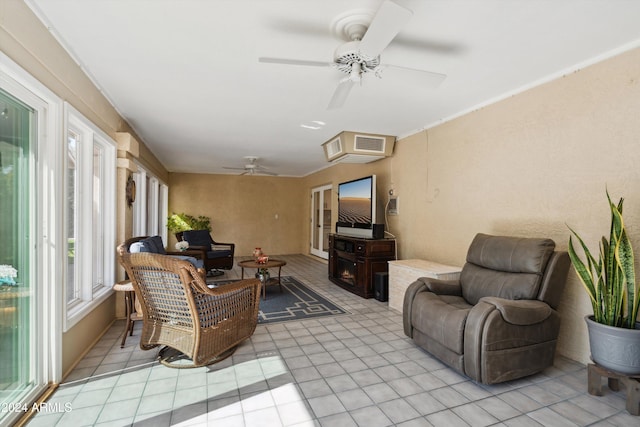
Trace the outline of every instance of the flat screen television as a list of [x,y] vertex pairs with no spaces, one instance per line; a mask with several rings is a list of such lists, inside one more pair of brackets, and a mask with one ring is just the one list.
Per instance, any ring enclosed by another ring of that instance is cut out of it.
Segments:
[[376,197],[376,175],[369,176],[338,184],[338,220],[336,224],[336,233],[349,236],[370,238],[374,237],[372,231],[376,222],[376,212],[377,208]]

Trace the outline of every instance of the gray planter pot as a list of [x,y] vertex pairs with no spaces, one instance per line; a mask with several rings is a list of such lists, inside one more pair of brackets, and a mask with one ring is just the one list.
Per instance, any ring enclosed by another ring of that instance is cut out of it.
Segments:
[[598,323],[593,320],[593,315],[585,317],[589,334],[589,340],[592,360],[599,365],[605,368],[615,372],[631,376],[640,374],[640,323],[636,323],[636,329],[631,329],[614,327]]

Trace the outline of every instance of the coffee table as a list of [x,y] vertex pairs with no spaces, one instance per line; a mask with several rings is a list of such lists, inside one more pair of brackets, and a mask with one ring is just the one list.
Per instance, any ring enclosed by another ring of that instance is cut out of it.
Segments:
[[241,279],[244,279],[244,268],[255,268],[259,271],[261,269],[278,268],[278,278],[270,278],[267,280],[262,282],[262,287],[263,299],[266,299],[266,286],[271,285],[278,284],[280,288],[280,292],[282,292],[281,277],[281,270],[282,266],[287,265],[285,261],[274,259],[270,259],[265,263],[258,263],[254,260],[249,260],[241,261],[237,264],[242,270],[241,275]]

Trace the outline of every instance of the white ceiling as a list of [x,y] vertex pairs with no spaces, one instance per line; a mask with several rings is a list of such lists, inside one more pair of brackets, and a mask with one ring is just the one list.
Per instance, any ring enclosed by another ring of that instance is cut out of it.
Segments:
[[[346,41],[332,34],[331,27],[336,18],[354,10],[374,14],[383,0],[26,0],[169,171],[203,173],[240,173],[223,167],[241,167],[245,156],[258,156],[268,170],[283,176],[303,176],[328,166],[320,145],[343,130],[405,136],[602,59],[640,44],[640,0],[394,0],[415,12],[409,22],[381,55],[381,62],[444,73],[448,78],[437,88],[423,88],[417,79],[369,76],[353,89],[343,108],[331,111],[326,108],[338,82],[345,76],[336,69],[260,63],[258,57],[267,57],[332,62],[334,49]],[[318,131],[300,127],[313,124],[313,120],[326,123]]]

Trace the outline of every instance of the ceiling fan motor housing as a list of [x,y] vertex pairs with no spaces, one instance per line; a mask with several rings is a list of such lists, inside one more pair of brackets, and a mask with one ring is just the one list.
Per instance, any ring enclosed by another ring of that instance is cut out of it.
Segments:
[[352,72],[354,64],[359,64],[362,73],[373,71],[380,65],[380,56],[371,59],[364,57],[359,50],[360,41],[351,41],[339,46],[334,53],[334,61],[338,70],[348,74]]

